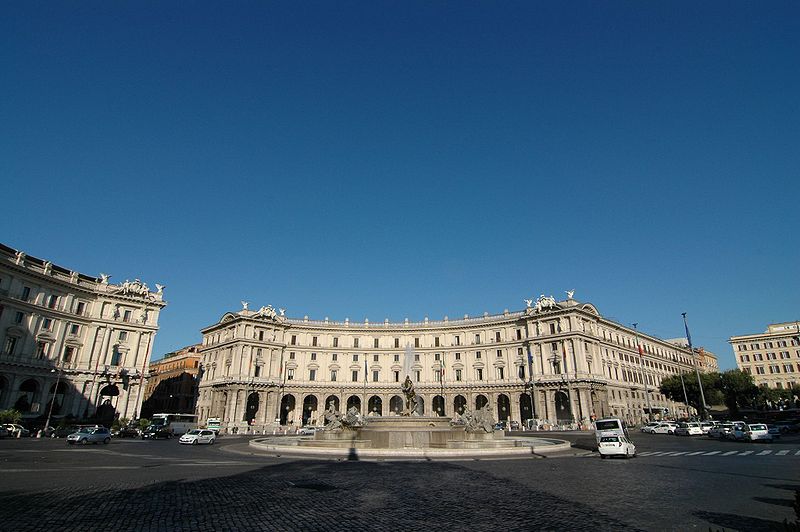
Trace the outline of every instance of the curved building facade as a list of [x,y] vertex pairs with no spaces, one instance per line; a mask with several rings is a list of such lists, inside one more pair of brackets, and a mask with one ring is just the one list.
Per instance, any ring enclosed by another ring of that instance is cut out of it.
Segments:
[[228,431],[272,431],[279,425],[321,424],[322,413],[331,403],[338,411],[354,406],[368,415],[398,415],[402,408],[400,384],[409,374],[420,399],[420,415],[448,415],[490,404],[498,420],[518,422],[524,426],[588,425],[592,418],[615,415],[637,423],[647,417],[648,399],[653,412],[683,414],[686,406],[670,402],[657,391],[662,378],[693,369],[692,353],[686,349],[603,318],[594,305],[570,299],[558,302],[543,296],[520,311],[455,320],[391,323],[314,321],[288,318],[271,307],[226,313],[219,322],[202,330],[201,358],[202,378],[199,386],[198,413],[200,422],[217,416]]
[[156,293],[139,280],[111,285],[108,275],[88,276],[0,244],[0,409],[18,409],[29,424],[41,426],[48,417],[52,426],[65,415],[80,419],[93,419],[109,425],[115,417],[137,417],[143,397],[143,383],[158,325],[159,314],[166,305],[161,286]]

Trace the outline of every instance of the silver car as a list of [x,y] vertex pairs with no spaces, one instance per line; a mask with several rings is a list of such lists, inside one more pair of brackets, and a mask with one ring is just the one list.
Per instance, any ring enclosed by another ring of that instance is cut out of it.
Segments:
[[78,431],[67,436],[67,443],[70,445],[77,443],[84,445],[91,443],[96,444],[100,442],[107,444],[111,442],[111,433],[106,427],[83,427]]

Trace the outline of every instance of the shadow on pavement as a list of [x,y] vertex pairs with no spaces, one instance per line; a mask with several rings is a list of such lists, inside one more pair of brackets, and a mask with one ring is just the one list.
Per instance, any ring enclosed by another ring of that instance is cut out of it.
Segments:
[[476,531],[515,530],[632,530],[627,524],[587,506],[453,463],[378,463],[359,461],[323,462],[299,461],[272,465],[225,477],[157,482],[139,487],[128,486],[122,473],[119,488],[53,489],[44,492],[0,493],[0,520],[5,530],[36,530],[93,529],[114,530],[379,530],[428,531],[433,528]]
[[752,517],[742,516],[731,514],[697,511],[692,515],[726,529],[746,531],[773,531],[782,529],[782,523],[775,521],[761,519]]

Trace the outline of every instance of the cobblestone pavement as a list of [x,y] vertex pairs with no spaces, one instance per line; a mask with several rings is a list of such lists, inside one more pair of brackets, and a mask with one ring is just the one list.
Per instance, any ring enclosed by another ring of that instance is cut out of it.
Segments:
[[388,530],[618,530],[711,529],[768,530],[793,513],[789,507],[793,487],[800,488],[800,475],[773,456],[742,458],[743,469],[733,474],[722,465],[697,467],[678,458],[657,458],[604,461],[587,457],[446,462],[389,462],[290,460],[252,455],[241,441],[231,440],[211,447],[181,447],[172,442],[114,442],[107,446],[68,448],[61,442],[0,442],[0,465],[2,484],[0,495],[0,528],[7,530]]

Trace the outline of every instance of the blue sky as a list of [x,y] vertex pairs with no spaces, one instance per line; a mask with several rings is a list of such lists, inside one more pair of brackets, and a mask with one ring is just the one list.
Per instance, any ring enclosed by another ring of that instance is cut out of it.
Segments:
[[452,317],[523,308],[523,298],[575,289],[577,300],[594,302],[604,315],[664,338],[683,336],[681,313],[687,311],[694,341],[719,355],[722,367],[734,367],[728,336],[765,330],[767,323],[800,319],[800,216],[798,212],[800,153],[798,2],[553,2],[338,2],[205,4],[170,2],[88,3],[18,2],[0,7],[0,178],[5,199],[0,242],[89,274],[109,272],[116,283],[134,277],[168,286],[153,357],[199,340],[199,331],[245,299],[254,307],[270,304],[287,308],[288,316],[372,321]]

